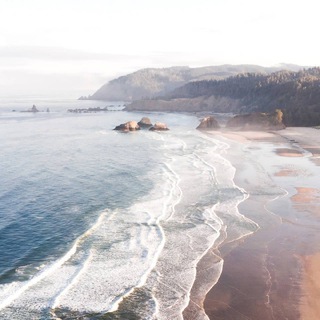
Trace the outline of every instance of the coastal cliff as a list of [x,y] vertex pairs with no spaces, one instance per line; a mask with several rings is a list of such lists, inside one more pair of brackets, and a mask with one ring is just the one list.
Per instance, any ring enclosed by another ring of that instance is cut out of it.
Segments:
[[288,126],[316,126],[320,124],[320,68],[310,68],[299,72],[283,71],[276,72],[268,75],[253,73],[242,74],[222,80],[208,80],[191,82],[179,88],[177,88],[165,96],[154,99],[135,101],[131,104],[127,106],[127,110],[170,111],[179,111],[196,112],[207,111],[225,113],[234,113],[238,114],[258,112],[274,112],[275,108],[283,110],[283,121]]
[[226,109],[230,111],[227,112],[237,112],[243,108],[240,100],[227,97],[215,97],[217,96],[204,97],[200,97],[190,98],[164,99],[150,99],[140,100],[134,101],[126,106],[126,111],[155,111],[178,112],[188,112],[211,111],[224,113]]
[[281,110],[277,110],[272,113],[257,113],[259,112],[249,114],[241,115],[237,115],[233,118],[229,119],[226,125],[226,128],[235,130],[252,130],[257,131],[264,130],[262,131],[269,130],[280,130],[285,129],[285,125],[283,123],[283,114]]

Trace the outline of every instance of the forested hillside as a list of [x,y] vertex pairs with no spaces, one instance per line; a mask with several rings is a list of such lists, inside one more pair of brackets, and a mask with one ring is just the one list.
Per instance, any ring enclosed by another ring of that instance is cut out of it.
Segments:
[[276,67],[265,67],[254,65],[223,65],[219,66],[213,66],[194,68],[187,67],[153,68],[142,69],[130,74],[112,80],[105,84],[92,95],[88,97],[81,97],[81,99],[119,101],[131,101],[140,99],[151,98],[160,95],[165,95],[174,89],[183,85],[191,81],[210,80],[219,80],[242,73],[251,72],[267,74],[283,69],[296,70],[300,70],[301,66],[291,65],[283,65]]
[[[255,111],[270,112],[280,108],[284,114],[284,121],[287,125],[304,126],[312,126],[320,124],[320,68],[310,68],[299,72],[283,71],[276,72],[269,75],[253,73],[240,74],[223,80],[209,80],[192,82],[176,89],[163,99],[179,99],[184,98],[193,99],[197,97],[207,97],[211,96],[220,97],[226,97],[241,101],[241,105],[240,112],[250,112]],[[225,112],[231,111],[226,108]],[[214,106],[212,108],[214,112]]]

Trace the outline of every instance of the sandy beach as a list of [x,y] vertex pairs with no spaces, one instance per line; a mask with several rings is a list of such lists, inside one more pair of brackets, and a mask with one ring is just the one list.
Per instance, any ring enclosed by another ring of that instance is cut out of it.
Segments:
[[[209,319],[260,319],[304,319],[311,320],[320,319],[320,308],[318,303],[320,296],[320,186],[319,178],[320,174],[319,152],[320,148],[320,131],[312,128],[289,128],[275,132],[207,132],[212,136],[227,142],[230,146],[225,156],[236,168],[235,183],[249,193],[249,198],[240,204],[239,209],[240,213],[258,223],[260,227],[258,231],[238,241],[228,242],[228,238],[217,248],[213,248],[198,266],[198,279],[205,276],[204,270],[209,266],[207,261],[224,260],[223,270],[219,280],[208,293],[204,301],[194,295],[190,297],[194,303],[194,307],[203,305]],[[192,306],[190,304],[185,319],[192,319]],[[223,212],[218,212],[219,217],[223,217]]]

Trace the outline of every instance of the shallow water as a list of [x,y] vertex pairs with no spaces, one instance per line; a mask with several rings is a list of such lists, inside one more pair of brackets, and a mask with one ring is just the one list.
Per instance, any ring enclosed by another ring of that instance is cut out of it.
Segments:
[[[237,207],[247,196],[245,191],[234,184],[234,168],[223,156],[230,145],[195,131],[198,119],[187,115],[152,113],[148,115],[152,121],[166,122],[171,131],[161,133],[145,131],[124,134],[112,130],[114,126],[129,120],[138,120],[146,114],[119,112],[112,112],[88,114],[71,114],[65,112],[69,107],[105,106],[105,102],[79,101],[38,101],[41,110],[50,107],[50,113],[23,113],[10,111],[25,109],[23,101],[3,102],[0,107],[1,167],[0,202],[0,315],[2,319],[69,319],[78,317],[112,319],[180,319],[184,309],[188,304],[198,262],[214,244],[223,229],[235,239],[257,230],[257,224],[239,214]],[[217,262],[214,283],[222,271],[222,264]],[[224,219],[219,218],[215,212],[224,212]]]

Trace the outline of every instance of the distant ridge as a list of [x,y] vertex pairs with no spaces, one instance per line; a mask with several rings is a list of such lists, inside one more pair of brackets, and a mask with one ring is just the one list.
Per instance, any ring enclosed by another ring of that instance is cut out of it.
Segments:
[[219,80],[244,73],[256,73],[269,74],[273,72],[285,69],[287,70],[296,71],[303,68],[301,66],[285,64],[281,64],[275,67],[264,67],[256,65],[232,65],[226,64],[226,65],[192,68],[185,66],[179,66],[167,68],[152,68],[142,69],[135,72],[110,81],[104,85],[93,94],[87,97],[82,97],[79,99],[118,101],[131,101],[165,95],[175,89],[182,86],[187,83],[194,81],[209,80]]

